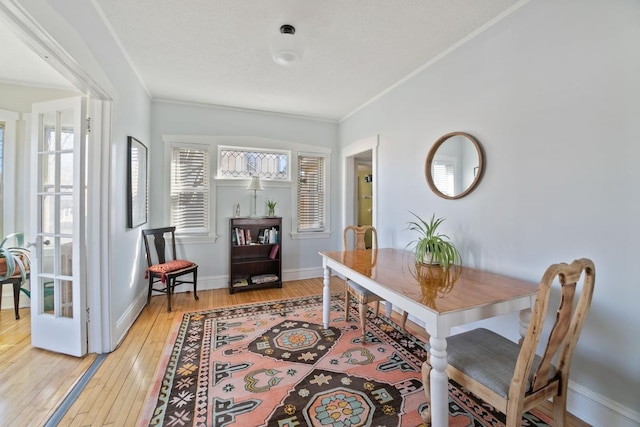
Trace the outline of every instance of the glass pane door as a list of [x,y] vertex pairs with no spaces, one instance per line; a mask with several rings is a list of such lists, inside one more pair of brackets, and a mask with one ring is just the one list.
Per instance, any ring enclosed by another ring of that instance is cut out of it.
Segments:
[[32,133],[36,147],[34,151],[34,201],[35,205],[33,222],[36,236],[36,255],[31,280],[32,342],[34,346],[58,352],[79,356],[85,354],[87,345],[86,334],[85,292],[83,256],[84,250],[83,246],[85,205],[84,156],[86,140],[83,118],[86,114],[84,98],[72,98],[33,105]]

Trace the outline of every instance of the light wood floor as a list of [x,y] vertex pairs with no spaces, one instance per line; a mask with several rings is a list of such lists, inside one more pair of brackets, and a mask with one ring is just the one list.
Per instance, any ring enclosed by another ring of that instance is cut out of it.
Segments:
[[[270,289],[240,292],[230,296],[227,290],[200,291],[200,301],[194,301],[191,293],[176,294],[173,303],[173,312],[166,313],[166,296],[154,296],[150,305],[145,308],[118,349],[108,355],[100,367],[60,422],[59,426],[135,426],[154,376],[158,361],[170,330],[184,312],[241,304],[322,294],[322,280],[314,279],[286,282],[282,289]],[[29,309],[21,309],[21,320],[14,320],[13,310],[0,310],[0,426],[43,426],[76,382],[96,358],[94,354],[80,359],[56,354],[32,348],[30,344]],[[426,340],[425,331],[412,324],[408,324],[407,329]],[[570,416],[569,427],[589,427],[586,423]],[[343,288],[342,281],[335,279],[332,284],[332,292],[341,292]],[[549,413],[550,408],[544,407],[545,412]]]

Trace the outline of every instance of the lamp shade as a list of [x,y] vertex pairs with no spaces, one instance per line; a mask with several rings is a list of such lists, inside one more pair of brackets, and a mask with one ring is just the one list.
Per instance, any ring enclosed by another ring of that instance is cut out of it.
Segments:
[[249,186],[247,188],[248,190],[261,191],[263,190],[263,188],[259,177],[254,175],[251,179]]

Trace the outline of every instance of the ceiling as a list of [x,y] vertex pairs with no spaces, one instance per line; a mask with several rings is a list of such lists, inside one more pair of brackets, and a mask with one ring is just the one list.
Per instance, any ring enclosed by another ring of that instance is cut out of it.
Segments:
[[70,84],[60,73],[56,71],[38,55],[24,44],[12,31],[9,26],[0,21],[0,40],[2,40],[1,46],[3,58],[11,58],[10,61],[4,59],[0,71],[0,82],[2,83],[59,89],[74,89]]
[[[210,104],[281,113],[337,121],[345,118],[404,79],[470,38],[523,3],[519,0],[327,0],[317,1],[289,0],[180,0],[95,0],[153,99]],[[29,61],[36,60],[45,64],[37,55],[23,52],[18,41],[10,52],[21,60],[0,68],[0,81],[65,87],[58,73],[41,71]],[[282,37],[287,37],[303,49],[301,63],[286,67],[276,65],[271,55],[273,45]],[[278,31],[282,24],[291,24],[297,29],[294,36],[282,36]],[[12,40],[4,33],[0,25],[0,39]]]

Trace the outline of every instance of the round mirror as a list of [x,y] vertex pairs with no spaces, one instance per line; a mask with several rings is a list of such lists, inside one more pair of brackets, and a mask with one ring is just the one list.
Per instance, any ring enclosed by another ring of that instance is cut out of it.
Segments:
[[428,153],[425,166],[425,174],[428,185],[436,195],[446,199],[458,199],[468,194],[476,187],[482,175],[484,164],[483,155],[480,145],[471,135],[461,132],[451,132],[438,139]]

